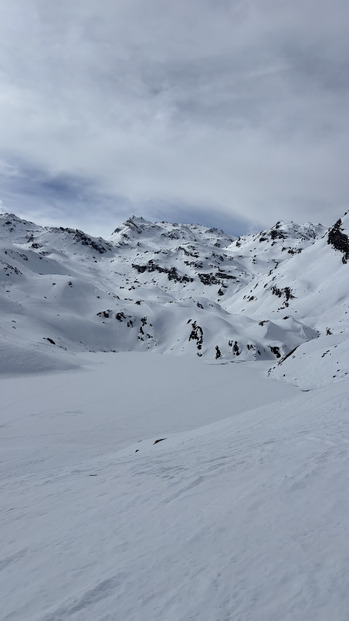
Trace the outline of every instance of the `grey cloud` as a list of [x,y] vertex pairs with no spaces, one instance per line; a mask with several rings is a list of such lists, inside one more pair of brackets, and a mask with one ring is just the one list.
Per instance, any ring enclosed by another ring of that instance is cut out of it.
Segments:
[[0,201],[0,212],[15,212],[18,216],[31,219],[39,224],[57,226],[63,225],[75,228],[81,228],[97,235],[108,236],[117,225],[126,220],[133,208],[132,204],[126,198],[115,193],[113,195],[103,194],[91,181],[70,175],[47,176],[42,170],[27,167],[19,161],[5,167],[0,164],[0,184],[4,201]]
[[[150,214],[152,205],[166,205],[170,217],[174,205],[188,205],[188,213],[212,213],[212,220],[243,218],[253,226],[272,224],[277,218],[313,219],[331,223],[333,214],[347,204],[348,118],[348,5],[340,0],[295,0],[224,1],[198,0],[171,2],[156,0],[113,0],[48,3],[44,0],[3,0],[0,10],[0,47],[3,64],[0,73],[0,156],[5,162],[20,161],[24,169],[39,171],[44,179],[75,179],[77,189],[91,186],[102,217],[120,218],[124,206],[137,211],[140,205]],[[64,201],[57,188],[36,183],[37,201],[44,213],[48,200],[57,201],[57,214]],[[92,207],[77,190],[65,198],[78,219]],[[13,200],[15,204],[15,189],[12,183]],[[115,208],[110,207],[115,196]]]

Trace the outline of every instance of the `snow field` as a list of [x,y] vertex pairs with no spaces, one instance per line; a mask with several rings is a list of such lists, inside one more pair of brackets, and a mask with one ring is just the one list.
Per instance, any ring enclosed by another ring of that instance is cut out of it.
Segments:
[[348,615],[349,551],[345,548],[348,508],[348,444],[346,432],[348,394],[346,382],[303,393],[296,387],[268,380],[252,364],[206,364],[192,358],[134,354],[84,356],[86,370],[0,379],[2,440],[0,582],[3,621],[117,621],[125,620],[183,621],[292,620],[344,621]]

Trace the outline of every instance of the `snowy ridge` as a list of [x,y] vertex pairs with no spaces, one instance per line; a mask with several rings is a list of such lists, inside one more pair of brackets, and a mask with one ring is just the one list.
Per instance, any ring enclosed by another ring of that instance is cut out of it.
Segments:
[[[269,230],[235,239],[219,230],[197,225],[151,223],[139,217],[131,217],[106,240],[92,237],[76,229],[41,227],[8,214],[0,215],[0,306],[2,317],[1,367],[3,371],[16,369],[16,354],[24,367],[35,370],[49,366],[69,368],[76,364],[76,354],[85,351],[141,351],[154,350],[164,353],[190,353],[206,358],[228,360],[281,360],[302,344],[323,335],[340,333],[347,339],[347,313],[349,303],[345,243],[348,215],[328,231],[320,225],[279,222]],[[342,377],[348,370],[343,367],[339,372]]]

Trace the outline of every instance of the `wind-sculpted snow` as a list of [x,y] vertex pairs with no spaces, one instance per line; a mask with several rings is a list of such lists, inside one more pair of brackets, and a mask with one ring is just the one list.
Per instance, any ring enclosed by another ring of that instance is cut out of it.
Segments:
[[348,445],[346,427],[349,409],[347,385],[342,382],[307,392],[263,377],[264,363],[223,364],[187,357],[151,356],[133,353],[84,355],[85,370],[0,379],[1,476],[0,583],[2,621],[174,621],[251,620],[346,621],[348,616],[349,569],[346,545],[348,512]]
[[41,354],[45,366],[75,366],[77,353],[85,351],[154,351],[177,354],[188,353],[206,358],[229,360],[283,360],[292,350],[330,330],[333,335],[346,329],[348,304],[347,265],[341,261],[342,254],[327,241],[335,230],[345,237],[346,215],[327,234],[323,226],[279,221],[271,230],[234,239],[220,230],[197,225],[170,224],[165,222],[151,223],[139,217],[131,217],[106,240],[92,237],[77,229],[41,227],[10,214],[0,215],[0,307],[2,315],[2,343],[0,351],[0,370],[6,371],[7,360],[31,349],[34,355],[32,369],[42,368],[38,361]]

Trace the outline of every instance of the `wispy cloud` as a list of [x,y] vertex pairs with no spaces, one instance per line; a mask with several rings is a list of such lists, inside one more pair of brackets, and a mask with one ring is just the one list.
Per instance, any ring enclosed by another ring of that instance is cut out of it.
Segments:
[[0,198],[15,209],[32,213],[34,194],[37,213],[43,218],[63,216],[95,228],[101,218],[100,230],[108,230],[130,212],[186,219],[184,214],[206,218],[211,211],[213,223],[247,221],[253,226],[269,224],[280,218],[320,220],[330,224],[348,201],[347,171],[348,155],[348,4],[341,0],[296,0],[292,3],[278,0],[196,0],[172,2],[161,0],[80,0],[49,3],[44,0],[2,0],[0,11],[0,147],[2,187]]

